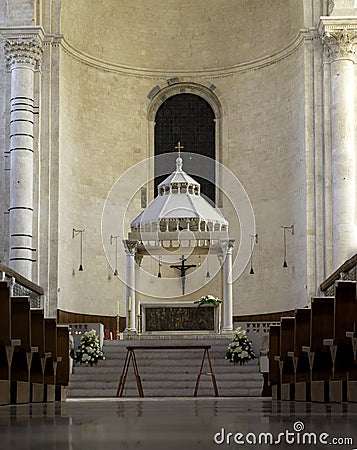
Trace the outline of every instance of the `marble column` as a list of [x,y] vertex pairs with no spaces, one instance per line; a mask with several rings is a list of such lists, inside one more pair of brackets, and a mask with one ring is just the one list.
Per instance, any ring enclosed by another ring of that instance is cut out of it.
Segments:
[[33,203],[34,139],[34,72],[38,69],[42,51],[41,47],[43,35],[39,29],[31,30],[12,36],[5,36],[5,44],[4,49],[8,67],[11,73],[10,146],[10,205],[9,209],[10,247],[9,263],[12,268],[28,279],[32,280],[32,264],[34,260],[33,235]]
[[221,242],[221,246],[223,253],[224,262],[223,263],[223,321],[222,332],[228,332],[233,330],[233,299],[232,278],[233,254],[234,240],[226,240]]
[[137,331],[136,322],[136,263],[135,259],[136,257],[137,241],[125,240],[123,241],[126,254],[126,324],[125,333],[132,333]]
[[351,29],[351,24],[346,24],[336,19],[323,18],[321,28],[326,58],[330,62],[331,80],[331,137],[332,203],[333,268],[334,271],[357,251],[356,204],[356,162],[355,139],[355,65],[357,34],[357,22]]

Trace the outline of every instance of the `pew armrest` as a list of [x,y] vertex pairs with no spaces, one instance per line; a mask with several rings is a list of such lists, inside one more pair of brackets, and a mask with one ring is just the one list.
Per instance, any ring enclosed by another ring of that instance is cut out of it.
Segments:
[[335,343],[334,339],[323,339],[323,345],[327,346],[331,346],[335,345]]

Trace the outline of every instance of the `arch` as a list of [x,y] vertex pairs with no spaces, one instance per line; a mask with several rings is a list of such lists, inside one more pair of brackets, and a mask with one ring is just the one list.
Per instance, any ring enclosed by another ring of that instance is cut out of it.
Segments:
[[[148,126],[148,157],[155,156],[155,122],[158,111],[167,100],[174,96],[181,94],[192,94],[199,97],[207,102],[213,113],[213,120],[215,125],[214,134],[214,154],[212,159],[222,163],[222,118],[223,114],[221,102],[213,91],[215,86],[208,87],[193,83],[185,82],[181,83],[177,83],[166,87],[157,92],[148,106],[147,114]],[[222,199],[220,191],[215,188],[215,193],[211,198],[218,206],[222,206]],[[214,174],[215,184],[219,186],[220,176],[219,172]],[[152,180],[154,173],[154,167],[151,167],[149,176]],[[150,190],[153,196],[157,194],[154,190],[154,183],[153,182]]]
[[222,115],[222,107],[221,103],[218,98],[213,91],[216,87],[211,84],[211,88],[201,85],[195,83],[183,82],[162,88],[154,97],[150,103],[148,108],[147,117],[148,121],[154,122],[158,110],[164,101],[173,96],[179,94],[185,93],[189,93],[197,95],[201,97],[209,103],[214,113],[215,119],[217,120],[221,119]]

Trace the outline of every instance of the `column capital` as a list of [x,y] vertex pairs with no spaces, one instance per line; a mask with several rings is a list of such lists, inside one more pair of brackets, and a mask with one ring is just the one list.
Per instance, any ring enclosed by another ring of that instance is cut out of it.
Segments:
[[322,17],[319,26],[319,31],[324,49],[324,57],[327,62],[331,62],[342,59],[346,59],[356,63],[357,59],[356,55],[357,51],[357,19],[355,18],[346,20],[346,18]]
[[44,37],[44,30],[40,27],[12,27],[10,28],[2,28],[0,31],[4,39],[4,51],[7,63],[7,67],[10,68],[18,64],[25,64],[35,68],[40,65],[42,54],[42,45]]
[[221,248],[223,253],[228,253],[226,252],[232,251],[233,248],[235,244],[235,239],[221,239],[220,244]]
[[124,248],[127,255],[129,255],[134,256],[136,253],[138,242],[139,241],[133,240],[123,240]]

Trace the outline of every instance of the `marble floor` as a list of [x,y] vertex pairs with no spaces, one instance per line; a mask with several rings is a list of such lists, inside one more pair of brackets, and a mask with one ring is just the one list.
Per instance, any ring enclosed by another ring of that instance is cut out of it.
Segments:
[[152,398],[148,399],[101,399],[69,400],[65,403],[0,406],[0,449],[13,450],[58,450],[106,449],[169,450],[197,450],[249,448],[271,448],[290,449],[335,447],[341,449],[357,449],[357,404],[321,404],[280,402],[261,398]]

